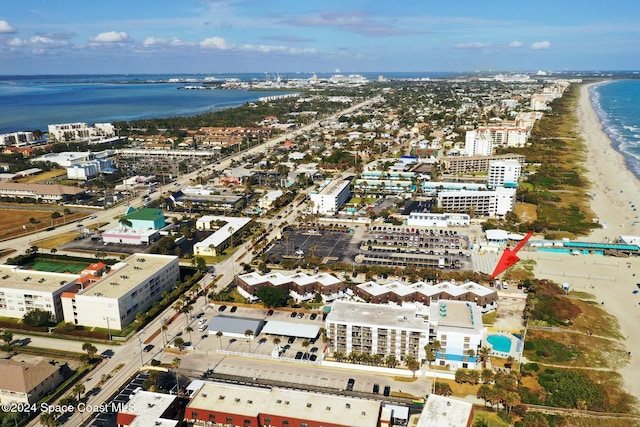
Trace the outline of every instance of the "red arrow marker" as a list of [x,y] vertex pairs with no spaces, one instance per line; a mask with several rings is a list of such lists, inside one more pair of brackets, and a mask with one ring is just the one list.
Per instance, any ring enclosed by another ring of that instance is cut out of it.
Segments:
[[524,245],[529,238],[534,234],[531,230],[518,244],[513,250],[506,248],[503,253],[491,276],[492,280],[498,275],[519,261],[520,259],[516,254]]

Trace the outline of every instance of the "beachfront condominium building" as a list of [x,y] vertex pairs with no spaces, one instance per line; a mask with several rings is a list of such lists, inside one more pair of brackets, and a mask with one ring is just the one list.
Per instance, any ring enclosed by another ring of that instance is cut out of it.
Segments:
[[393,356],[399,361],[404,360],[408,355],[419,361],[425,359],[425,352],[424,348],[429,342],[429,308],[417,305],[376,305],[364,303],[350,302],[339,300],[332,305],[332,309],[326,319],[326,328],[329,339],[329,347],[332,352],[339,351],[346,355],[352,352],[363,353],[371,355],[378,355],[382,357]]
[[145,254],[137,253],[112,266],[110,273],[102,277],[91,286],[75,293],[67,292],[62,294],[62,304],[65,322],[90,327],[97,327],[114,330],[121,330],[134,321],[137,313],[146,311],[150,308],[153,302],[159,300],[163,292],[171,290],[180,277],[179,270],[178,257],[174,256]]
[[476,133],[476,138],[480,137],[482,139],[491,139],[494,147],[524,147],[526,144],[530,135],[530,128],[515,126],[514,122],[512,126],[505,125],[495,126],[478,127],[475,131]]
[[411,212],[406,223],[409,226],[424,227],[451,227],[470,226],[470,217],[468,214],[460,213],[441,213],[419,212]]
[[381,305],[341,301],[336,301],[326,319],[326,328],[329,339],[329,347],[332,352],[339,351],[347,355],[352,352],[378,355],[382,357],[393,356],[399,361],[403,361],[409,356],[423,363],[426,362],[425,346],[438,338],[442,349],[436,354],[437,360],[442,360],[449,364],[451,369],[475,367],[476,358],[469,355],[469,350],[476,352],[481,342],[484,331],[480,308],[474,303],[459,301],[440,301],[427,307],[421,304]]
[[76,290],[78,275],[72,274],[56,273],[22,269],[12,265],[0,265],[0,316],[21,319],[30,311],[38,309],[50,312],[53,321],[58,322],[63,319],[63,310],[61,302],[61,296],[64,292]]
[[511,188],[498,187],[492,190],[482,191],[471,191],[467,190],[457,191],[443,191],[438,193],[437,198],[439,207],[446,211],[453,212],[470,212],[474,215],[499,216],[504,216],[508,212],[512,211],[515,205],[515,201],[516,189]]
[[312,193],[310,197],[313,214],[330,215],[337,213],[340,208],[350,199],[351,195],[350,185],[352,181],[344,179],[337,180],[333,180],[317,193]]
[[518,187],[519,178],[521,173],[521,166],[519,162],[514,160],[494,160],[489,162],[488,177],[487,185],[491,188],[496,187],[501,187],[514,188]]
[[525,156],[511,153],[509,154],[490,156],[483,156],[447,157],[442,160],[442,164],[444,168],[448,173],[455,174],[488,171],[489,162],[495,160],[516,160],[522,167],[525,163]]

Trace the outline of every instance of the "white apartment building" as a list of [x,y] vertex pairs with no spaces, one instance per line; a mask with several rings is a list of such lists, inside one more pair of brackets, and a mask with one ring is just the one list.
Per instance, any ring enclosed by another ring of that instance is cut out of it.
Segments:
[[479,191],[471,191],[467,190],[457,191],[443,191],[438,193],[438,206],[446,211],[459,212],[468,212],[473,211],[474,215],[502,216],[513,209],[515,205],[515,198],[516,190],[512,188],[497,187],[493,190]]
[[177,256],[145,254],[137,253],[111,267],[111,272],[89,287],[76,293],[66,293],[62,295],[62,305],[65,322],[84,326],[105,328],[119,331],[135,320],[136,314],[145,311],[150,308],[153,302],[159,300],[163,292],[170,290],[179,279],[179,265]]
[[524,147],[526,144],[530,135],[530,128],[511,126],[491,126],[487,127],[479,127],[475,130],[477,139],[479,135],[481,139],[491,139],[494,147]]
[[514,188],[518,187],[519,178],[521,173],[521,164],[515,160],[493,160],[489,162],[488,177],[488,187],[501,187]]
[[310,199],[313,203],[312,208],[312,214],[331,215],[337,213],[340,208],[350,199],[351,195],[350,184],[352,183],[348,180],[341,179],[339,180],[333,180],[319,192],[310,194]]
[[426,359],[424,347],[429,343],[429,308],[421,305],[408,305],[404,306],[390,305],[376,305],[364,303],[349,302],[338,300],[333,303],[332,308],[326,319],[326,326],[327,334],[330,339],[329,346],[331,352],[340,351],[346,354],[353,352],[372,354],[377,354],[383,357],[394,355],[400,362],[408,355],[419,361]]
[[[434,338],[440,342],[440,350],[436,355],[436,364],[443,367],[449,365],[450,370],[456,370],[460,368],[475,368],[477,359],[476,355],[482,343],[482,338],[486,332],[482,322],[482,314],[478,305],[472,302],[454,301],[440,301],[429,306],[430,311],[429,316],[430,326],[435,334]],[[467,355],[470,350],[474,352],[474,356]]]
[[32,310],[37,309],[45,310],[51,313],[54,321],[58,322],[63,319],[63,310],[61,302],[61,296],[63,292],[74,290],[76,286],[78,275],[27,270],[11,265],[0,265],[0,316],[22,319],[25,314]]
[[32,132],[14,132],[12,133],[0,134],[0,146],[11,146],[20,147],[34,143],[35,139]]
[[57,141],[87,140],[98,137],[112,137],[116,135],[114,126],[110,123],[96,123],[93,127],[89,127],[86,123],[79,122],[75,123],[53,124],[48,125],[48,132],[51,139]]
[[407,226],[426,227],[448,227],[469,226],[470,222],[470,217],[468,214],[460,213],[440,213],[418,212],[411,212],[407,220]]
[[465,138],[465,143],[464,152],[466,156],[472,156],[476,155],[487,156],[493,155],[494,150],[494,146],[493,141],[490,136],[483,133],[478,133],[476,130],[466,131]]
[[326,329],[328,334],[330,352],[341,351],[347,354],[354,352],[380,355],[384,357],[392,355],[400,361],[410,356],[423,363],[426,362],[425,346],[436,339],[440,341],[441,349],[437,354],[437,363],[443,366],[448,364],[452,370],[459,368],[474,368],[476,360],[475,356],[468,356],[468,351],[472,350],[476,353],[480,346],[485,329],[482,324],[482,315],[477,304],[470,302],[446,300],[427,306],[420,304],[388,305],[376,305],[363,303],[336,301],[326,319]]

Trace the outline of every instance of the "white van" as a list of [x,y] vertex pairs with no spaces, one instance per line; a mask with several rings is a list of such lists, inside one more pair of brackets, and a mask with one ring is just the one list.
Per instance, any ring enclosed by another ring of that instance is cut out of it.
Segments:
[[507,288],[508,290],[508,285],[506,281],[503,281],[502,284],[502,288],[506,290]]
[[206,330],[208,326],[208,324],[204,323],[199,326],[199,331],[202,332]]

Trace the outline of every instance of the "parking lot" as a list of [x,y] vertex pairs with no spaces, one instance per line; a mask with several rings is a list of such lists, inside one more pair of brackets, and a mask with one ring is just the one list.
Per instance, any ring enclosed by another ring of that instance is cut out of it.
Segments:
[[354,233],[339,231],[321,230],[315,233],[311,233],[309,229],[295,229],[291,227],[286,227],[282,233],[282,238],[279,243],[275,244],[268,250],[267,255],[270,259],[273,255],[277,260],[281,260],[287,257],[295,256],[297,251],[300,257],[309,254],[313,247],[314,256],[322,258],[326,258],[329,263],[338,261],[345,262],[352,262],[354,257],[358,252],[360,240]]
[[144,372],[138,374],[111,399],[106,406],[108,410],[100,413],[88,425],[98,427],[108,427],[116,425],[116,420],[118,409],[125,408],[131,397],[134,394],[141,390],[144,382],[148,377],[148,373]]

